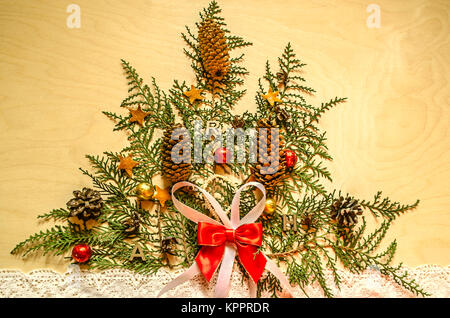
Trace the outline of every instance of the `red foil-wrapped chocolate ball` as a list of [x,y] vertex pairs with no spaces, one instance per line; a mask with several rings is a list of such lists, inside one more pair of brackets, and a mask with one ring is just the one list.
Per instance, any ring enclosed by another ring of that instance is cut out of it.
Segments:
[[229,150],[224,147],[219,147],[215,152],[215,162],[221,164],[228,163],[229,159],[230,161],[231,154]]
[[79,244],[75,246],[74,247],[72,251],[72,256],[75,261],[79,263],[83,263],[89,260],[92,254],[92,250],[90,246],[86,244]]
[[285,155],[286,165],[287,168],[291,168],[294,167],[297,162],[298,158],[294,151],[288,149],[284,151]]

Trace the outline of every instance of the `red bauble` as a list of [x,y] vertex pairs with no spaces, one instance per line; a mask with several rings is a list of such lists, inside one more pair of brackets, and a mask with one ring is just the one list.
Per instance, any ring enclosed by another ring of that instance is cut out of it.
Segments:
[[72,256],[75,261],[79,263],[83,263],[89,260],[92,254],[92,250],[90,246],[86,244],[79,244],[75,246],[72,251]]
[[284,151],[285,153],[286,166],[287,168],[291,168],[294,167],[297,162],[298,158],[294,151],[288,149]]
[[215,162],[219,163],[220,164],[228,163],[229,159],[230,161],[231,154],[229,150],[224,147],[220,147],[222,148],[218,148],[215,152]]

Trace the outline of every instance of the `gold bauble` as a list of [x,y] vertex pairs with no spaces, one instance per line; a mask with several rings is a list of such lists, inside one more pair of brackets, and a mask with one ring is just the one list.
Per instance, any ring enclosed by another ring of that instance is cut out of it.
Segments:
[[151,200],[153,195],[154,191],[153,187],[148,183],[143,182],[143,183],[138,184],[135,190],[137,198],[140,200],[145,200],[143,201]]
[[271,216],[276,210],[277,205],[275,200],[272,198],[268,198],[265,203],[265,206],[264,211],[267,216]]

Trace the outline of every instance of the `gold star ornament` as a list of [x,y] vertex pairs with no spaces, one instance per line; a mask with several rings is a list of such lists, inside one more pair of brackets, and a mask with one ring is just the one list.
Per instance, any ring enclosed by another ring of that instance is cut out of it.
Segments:
[[191,104],[192,104],[197,100],[202,100],[204,97],[200,94],[204,91],[202,89],[198,89],[193,86],[195,85],[191,85],[191,89],[189,91],[183,92],[184,95],[189,98],[190,105]]
[[169,192],[169,188],[160,188],[159,186],[155,185],[155,188],[156,190],[153,195],[153,199],[159,200],[161,207],[163,207],[165,206],[165,202],[171,199],[171,196]]
[[120,170],[125,170],[129,177],[132,177],[132,169],[139,164],[139,163],[133,160],[131,156],[132,155],[129,155],[126,157],[119,156],[120,162],[118,168]]
[[130,112],[132,116],[129,120],[131,123],[136,122],[142,127],[144,122],[145,117],[149,115],[149,113],[147,112],[142,111],[141,107],[139,105],[137,110],[129,109]]
[[270,86],[269,91],[266,95],[262,95],[262,97],[266,99],[272,107],[273,105],[274,107],[274,103],[277,102],[282,103],[282,100],[277,97],[279,93],[279,91],[277,91],[273,92],[271,87]]

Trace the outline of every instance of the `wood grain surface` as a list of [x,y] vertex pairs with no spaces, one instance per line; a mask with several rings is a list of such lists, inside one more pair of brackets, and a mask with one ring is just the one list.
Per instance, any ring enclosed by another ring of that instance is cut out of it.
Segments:
[[[381,27],[372,29],[366,26],[368,1],[358,0],[322,1],[222,0],[220,4],[230,29],[255,44],[246,50],[246,65],[251,73],[246,79],[248,93],[236,109],[237,114],[255,107],[254,100],[257,78],[262,76],[266,59],[275,64],[288,40],[307,66],[304,75],[318,93],[309,100],[316,105],[336,96],[348,97],[348,102],[327,113],[320,124],[328,132],[328,145],[334,160],[329,166],[334,176],[334,187],[369,200],[379,189],[393,199],[407,204],[421,199],[420,207],[395,221],[388,234],[387,242],[396,238],[399,245],[395,261],[411,266],[423,264],[450,265],[450,117],[450,57],[449,26],[450,2],[433,0],[391,1],[375,0],[381,9]],[[119,151],[126,142],[125,136],[112,131],[112,122],[101,114],[101,110],[117,111],[128,90],[120,63],[121,58],[128,60],[148,82],[153,75],[164,89],[169,89],[174,79],[194,80],[188,60],[184,55],[180,32],[198,20],[198,11],[209,3],[205,0],[117,1],[1,0],[0,8],[0,268],[17,268],[25,271],[45,267],[64,272],[69,261],[56,257],[32,257],[25,260],[8,254],[16,243],[48,225],[37,221],[36,216],[64,205],[74,189],[90,184],[89,179],[81,175],[77,167],[88,167],[84,154],[99,154],[106,150]],[[81,29],[71,29],[66,26],[67,5],[77,3],[81,9]]]

